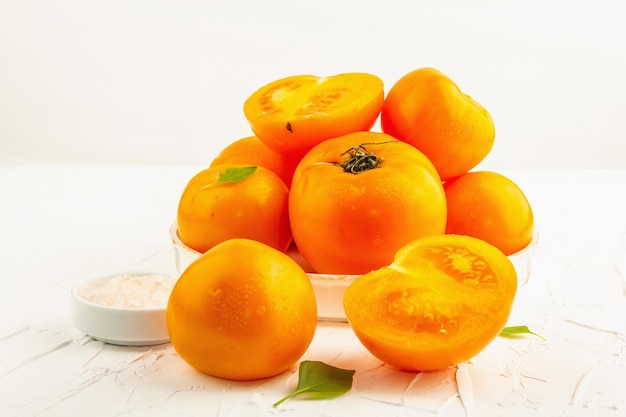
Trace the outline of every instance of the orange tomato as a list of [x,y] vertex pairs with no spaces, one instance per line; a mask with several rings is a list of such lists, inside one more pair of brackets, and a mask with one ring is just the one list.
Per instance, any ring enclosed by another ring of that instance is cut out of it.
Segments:
[[282,154],[286,154],[298,159],[315,145],[327,139],[353,132],[371,129],[378,117],[384,100],[384,86],[382,80],[374,75],[363,73],[348,73],[325,77],[309,75],[298,75],[277,80],[262,87],[253,93],[244,103],[244,113],[254,133],[271,148]]
[[469,96],[463,93],[453,81],[438,70],[430,68],[422,68],[405,75],[392,86],[385,100],[381,113],[381,125],[382,131],[413,145],[423,152],[433,163],[443,180],[463,174],[473,168],[487,156],[491,150],[495,139],[495,127],[489,112]]
[[[237,237],[257,240],[281,251],[286,251],[292,241],[288,215],[288,189],[278,175],[266,168],[233,164],[215,165],[199,172],[191,179],[184,189],[179,202],[177,214],[177,224],[179,237],[184,244],[199,252],[204,252],[222,241]],[[249,173],[246,178],[236,178],[240,173]],[[228,176],[235,176],[234,180],[228,180]]]
[[289,160],[271,149],[255,136],[251,136],[236,140],[225,147],[220,152],[212,161],[210,166],[226,164],[237,164],[261,166],[275,172],[283,181],[289,187],[297,163]]
[[426,371],[446,368],[470,359],[479,353],[501,332],[509,317],[517,287],[516,271],[509,259],[495,247],[479,239],[460,235],[438,235],[418,239],[401,248],[390,265],[357,278],[347,289],[344,295],[344,310],[353,330],[359,339],[370,352],[384,362],[399,369],[413,371]]
[[526,247],[532,241],[534,228],[534,218],[532,209],[524,193],[513,181],[501,174],[489,171],[474,171],[445,182],[444,189],[446,194],[448,210],[447,233],[468,235],[482,239],[497,247],[507,255],[512,254]]
[[417,149],[382,133],[372,132],[358,132],[325,141],[313,148],[302,160],[295,171],[289,198],[289,214],[294,240],[300,252],[317,273],[361,274],[388,264],[401,246],[421,236],[444,233],[446,218],[445,194],[439,177],[431,162]]
[[172,345],[183,360],[201,372],[217,377],[236,380],[251,380],[275,376],[289,369],[304,353],[313,339],[317,321],[316,299],[312,286],[303,270],[288,256],[262,243],[246,239],[231,239],[216,246],[203,254],[184,271],[172,290],[166,310],[166,322]]

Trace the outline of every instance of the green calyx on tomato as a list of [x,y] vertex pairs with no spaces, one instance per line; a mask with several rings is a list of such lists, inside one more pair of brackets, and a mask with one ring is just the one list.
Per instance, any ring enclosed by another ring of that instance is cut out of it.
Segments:
[[[383,159],[367,149],[364,145],[369,145],[370,143],[363,143],[342,153],[342,156],[346,155],[345,159],[339,164],[345,172],[356,174],[372,169],[377,168],[383,161]],[[371,143],[377,145],[388,143],[398,142],[396,141],[390,141],[386,142]]]

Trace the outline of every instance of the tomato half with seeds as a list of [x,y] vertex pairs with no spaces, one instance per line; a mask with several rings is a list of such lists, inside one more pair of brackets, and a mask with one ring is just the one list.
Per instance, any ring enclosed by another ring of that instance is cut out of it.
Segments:
[[301,156],[318,143],[331,138],[358,131],[370,130],[379,116],[384,100],[384,85],[379,77],[366,73],[345,73],[332,76],[299,75],[283,78],[272,82],[255,91],[244,103],[244,114],[256,136],[269,147],[282,154],[291,154]]
[[325,141],[312,149],[301,161],[295,171],[289,196],[289,219],[294,240],[300,252],[316,272],[335,274],[362,274],[389,264],[399,248],[418,237],[445,233],[446,215],[445,193],[437,172],[427,157],[415,148],[388,135],[376,132],[358,132]]
[[344,294],[344,309],[352,328],[359,339],[370,352],[384,362],[401,370],[422,371],[443,369],[471,359],[486,347],[504,328],[510,314],[517,288],[516,270],[506,255],[489,243],[469,236],[448,234],[420,238],[401,248],[390,265],[364,275],[353,281]]

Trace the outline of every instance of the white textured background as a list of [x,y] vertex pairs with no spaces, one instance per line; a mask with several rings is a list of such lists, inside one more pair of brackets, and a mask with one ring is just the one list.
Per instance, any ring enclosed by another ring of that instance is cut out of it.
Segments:
[[356,70],[380,75],[388,88],[403,74],[426,65],[439,68],[490,111],[497,125],[496,147],[482,165],[491,168],[626,168],[626,2],[601,0],[503,2],[494,0],[470,1],[276,0],[205,0],[0,0],[0,164],[52,162],[109,163],[206,164],[227,143],[251,133],[241,111],[244,99],[258,87],[280,77],[302,73],[329,75]]

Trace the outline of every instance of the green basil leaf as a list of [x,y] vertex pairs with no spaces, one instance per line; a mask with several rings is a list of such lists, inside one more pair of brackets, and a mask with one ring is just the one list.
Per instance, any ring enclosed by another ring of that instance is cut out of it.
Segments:
[[501,331],[500,336],[505,337],[512,338],[525,335],[532,335],[540,338],[546,340],[544,337],[538,334],[531,331],[527,326],[523,325],[514,326],[506,327]]
[[234,183],[239,182],[249,177],[255,173],[257,169],[257,166],[243,166],[239,167],[228,168],[220,172],[218,177],[217,184],[230,183]]
[[275,407],[287,400],[298,395],[302,395],[309,399],[327,399],[337,397],[344,394],[350,390],[352,385],[354,370],[348,370],[337,368],[319,361],[304,361],[300,363],[299,372],[299,378],[297,387],[295,391],[273,404]]

